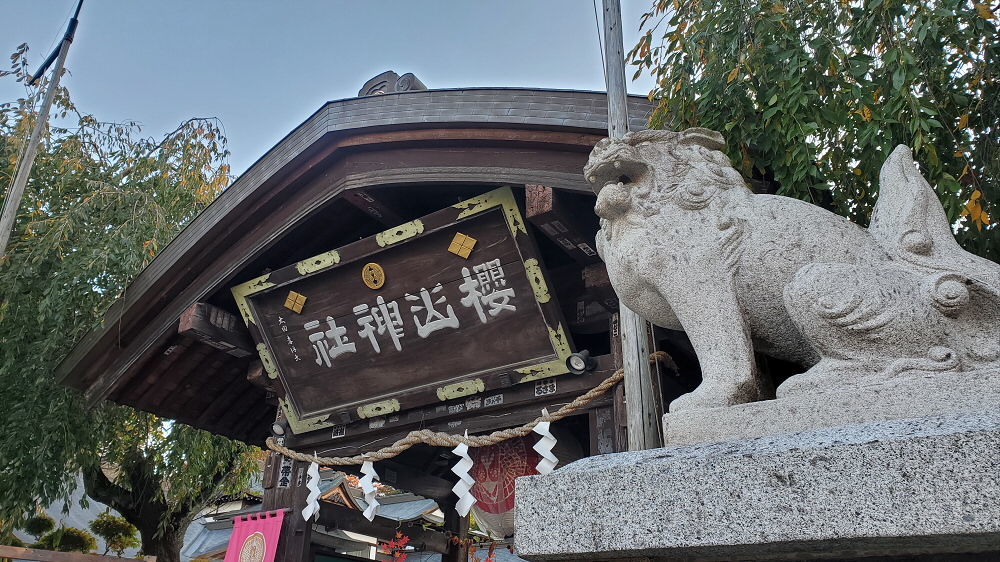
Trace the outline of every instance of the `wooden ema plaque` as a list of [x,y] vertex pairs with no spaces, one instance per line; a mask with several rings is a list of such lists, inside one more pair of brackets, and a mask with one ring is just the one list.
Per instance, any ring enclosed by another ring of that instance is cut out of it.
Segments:
[[571,352],[571,344],[522,217],[509,188],[502,188],[250,281],[232,289],[268,376],[280,382],[279,402],[295,435],[567,373],[565,361]]

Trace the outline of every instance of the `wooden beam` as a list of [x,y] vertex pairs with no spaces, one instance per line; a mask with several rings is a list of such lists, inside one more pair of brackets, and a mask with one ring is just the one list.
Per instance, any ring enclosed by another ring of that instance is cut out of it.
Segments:
[[394,227],[406,222],[406,220],[378,199],[370,190],[360,189],[349,189],[344,191],[342,199],[353,206],[372,217],[386,227]]
[[318,524],[328,528],[357,533],[378,538],[384,540],[393,540],[397,531],[401,532],[411,539],[409,545],[421,550],[440,553],[448,552],[449,541],[447,536],[443,533],[428,529],[424,529],[420,523],[414,524],[403,522],[399,523],[386,519],[377,517],[370,523],[360,511],[350,509],[325,501],[321,501]]
[[618,312],[620,307],[619,301],[616,293],[611,283],[604,263],[600,262],[586,266],[582,271],[583,282],[585,289],[590,296],[610,312]]
[[[440,502],[450,497],[452,493],[453,482],[421,471],[413,467],[387,460],[375,463],[376,472],[380,475],[380,481],[397,489],[402,490]],[[339,467],[349,473],[360,475],[358,466]]]
[[526,185],[526,219],[534,225],[576,261],[585,265],[600,261],[590,232],[592,228],[579,218],[579,214],[569,207],[564,195],[550,187],[539,185]]
[[[67,552],[60,552],[27,548],[8,546],[0,546],[0,558],[4,558],[33,561],[38,562],[122,562],[128,559],[119,557]],[[143,559],[149,562],[155,562],[155,557],[150,556]]]
[[266,401],[266,392],[262,392],[254,386],[247,386],[246,390],[238,397],[232,400],[232,405],[229,412],[220,417],[217,425],[227,432],[233,432],[241,426],[249,413],[258,403]]
[[[135,402],[129,405],[151,412],[157,411],[168,399],[177,400],[176,392],[183,392],[184,383],[190,379],[197,378],[197,373],[202,372],[195,367],[201,364],[203,360],[217,350],[194,342],[189,348],[180,346],[172,350],[168,347],[162,354],[168,354],[180,353],[179,357],[171,363],[170,370],[183,374],[183,376],[175,378],[167,377],[164,381],[159,378],[169,370],[163,370],[159,373],[155,382],[147,387],[142,396]],[[213,394],[211,389],[202,386],[198,389],[201,396],[205,397],[207,402]]]
[[572,262],[559,267],[549,268],[546,273],[551,287],[558,287],[558,297],[564,319],[573,333],[588,334],[593,334],[607,331],[609,314],[603,303],[597,301],[594,293],[588,291],[584,285],[584,279],[581,273],[582,269],[578,263]]
[[[454,434],[462,434],[467,428],[470,434],[480,434],[489,433],[500,428],[520,426],[539,417],[541,409],[546,408],[552,413],[582,393],[574,395],[547,396],[537,401],[524,405],[507,407],[501,413],[487,414],[459,419],[448,422],[430,423],[425,426],[426,429]],[[320,449],[319,454],[325,456],[329,455],[338,456],[342,452],[346,455],[360,454],[376,450],[392,444],[406,435],[406,431],[383,433],[373,436],[366,442],[348,449],[332,450]],[[587,410],[611,405],[611,397],[606,395],[596,399],[578,413],[578,415],[585,415]],[[310,447],[300,447],[295,450],[312,451]],[[400,488],[407,491],[418,492],[407,488],[400,484]],[[605,370],[603,379],[611,373]]]
[[[217,392],[215,399],[204,408],[202,415],[198,417],[198,426],[223,428],[230,429],[234,422],[242,419],[244,414],[253,406],[253,399],[256,395],[262,401],[264,397],[264,392],[254,386],[242,383],[240,375],[233,376],[229,373],[219,372],[217,376],[221,379],[228,381],[225,389]],[[242,388],[242,392],[237,391]]]
[[150,403],[150,407],[170,409],[173,404],[184,404],[200,414],[203,408],[211,403],[215,396],[226,388],[228,381],[219,376],[219,370],[223,365],[223,359],[229,359],[228,353],[197,342],[175,365],[176,373],[182,374],[176,378],[167,377],[153,387],[163,390]]
[[398,439],[411,430],[427,428],[458,433],[467,429],[472,433],[494,430],[499,425],[516,425],[516,423],[507,424],[506,419],[516,408],[527,407],[537,412],[543,407],[561,400],[571,400],[597,385],[613,372],[610,356],[597,356],[598,366],[594,371],[579,375],[570,374],[489,391],[479,395],[460,398],[377,418],[359,420],[334,428],[297,435],[286,435],[289,448],[307,451],[318,450],[325,456],[349,456],[369,451],[371,443],[380,438]]
[[143,365],[146,369],[142,377],[138,377],[132,385],[122,389],[122,394],[117,397],[119,403],[125,403],[135,407],[146,400],[146,394],[153,391],[162,373],[168,369],[192,346],[197,343],[188,339],[175,337],[176,344],[166,346],[161,355],[153,355],[145,361]]
[[261,361],[255,360],[250,363],[247,369],[246,378],[250,384],[267,392],[274,392],[275,388],[273,380],[269,378],[263,368]]
[[182,313],[179,320],[178,333],[202,342],[236,357],[247,357],[255,355],[255,349],[250,340],[249,334],[242,320],[237,316],[210,304],[199,302],[193,304]]

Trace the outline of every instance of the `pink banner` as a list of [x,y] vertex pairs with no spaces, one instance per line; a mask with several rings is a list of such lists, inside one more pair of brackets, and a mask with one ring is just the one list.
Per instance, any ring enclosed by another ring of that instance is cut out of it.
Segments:
[[285,510],[240,516],[235,519],[233,530],[226,553],[225,562],[274,562]]

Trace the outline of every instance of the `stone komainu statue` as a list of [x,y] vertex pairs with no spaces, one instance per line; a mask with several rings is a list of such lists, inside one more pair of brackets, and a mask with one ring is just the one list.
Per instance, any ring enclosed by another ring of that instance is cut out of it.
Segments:
[[786,197],[753,194],[722,152],[724,140],[719,133],[701,128],[681,132],[645,131],[631,133],[619,141],[603,140],[595,147],[585,168],[585,176],[599,193],[596,208],[602,227],[596,243],[621,301],[657,325],[686,331],[698,356],[704,378],[700,387],[670,404],[670,411],[731,405],[767,398],[769,383],[758,376],[752,351],[802,363],[810,369],[787,380],[776,390],[779,397],[945,372],[1000,370],[1000,266],[961,250],[931,185],[919,174],[908,147],[898,146],[885,163],[880,174],[881,193],[868,229],[816,206]]

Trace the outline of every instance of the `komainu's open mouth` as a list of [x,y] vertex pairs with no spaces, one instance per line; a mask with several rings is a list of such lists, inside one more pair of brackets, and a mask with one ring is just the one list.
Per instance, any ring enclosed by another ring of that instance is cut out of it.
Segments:
[[626,186],[640,180],[647,171],[647,164],[641,160],[633,147],[624,143],[614,143],[599,154],[593,154],[584,171],[587,181],[599,191],[609,185],[619,185]]

